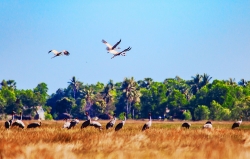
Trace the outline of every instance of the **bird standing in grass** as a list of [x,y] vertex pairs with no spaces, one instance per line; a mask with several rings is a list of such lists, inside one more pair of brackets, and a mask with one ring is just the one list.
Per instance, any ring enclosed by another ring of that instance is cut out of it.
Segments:
[[124,120],[118,124],[117,125],[115,128],[115,131],[119,131],[121,128],[122,130],[122,128],[124,125],[126,121],[126,113],[124,113]]
[[152,124],[151,113],[148,114],[149,121],[143,125],[142,131],[144,131],[150,128]]
[[29,128],[36,128],[41,126],[41,120],[39,119],[40,122],[37,122],[31,123],[26,127]]
[[5,128],[8,130],[12,125],[12,124],[14,121],[15,112],[13,110],[12,113],[12,118],[9,120],[5,122]]
[[20,112],[20,117],[19,121],[18,119],[13,122],[12,126],[18,126],[20,128],[24,129],[25,127],[25,125],[22,120],[22,112]]
[[190,123],[184,122],[182,125],[182,127],[189,129],[191,125]]
[[90,125],[91,119],[88,113],[89,112],[85,112],[86,116],[87,116],[87,120],[86,121],[82,123],[81,128],[81,129],[86,127]]
[[79,125],[80,120],[79,122],[78,118],[74,118],[74,119],[70,121],[70,125],[69,125],[68,129],[74,128],[78,123]]
[[64,118],[65,124],[64,122],[63,128],[69,128],[70,127],[70,123],[67,118]]
[[240,126],[242,122],[242,116],[238,122],[237,120],[234,124],[233,122],[232,129],[236,128]]
[[102,130],[102,126],[99,122],[95,121],[91,121],[89,126],[93,126],[98,129],[101,130]]
[[212,129],[212,122],[211,121],[207,121],[203,126],[203,129]]
[[111,128],[115,125],[116,119],[116,114],[114,112],[113,117],[113,119],[106,124],[106,129],[110,129]]

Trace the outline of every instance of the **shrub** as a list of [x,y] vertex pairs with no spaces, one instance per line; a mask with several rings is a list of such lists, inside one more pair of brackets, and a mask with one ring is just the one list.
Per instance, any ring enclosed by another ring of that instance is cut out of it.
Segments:
[[183,113],[185,121],[186,120],[191,120],[192,118],[191,112],[188,110]]
[[45,120],[53,120],[53,119],[52,115],[46,112],[44,113],[45,117]]

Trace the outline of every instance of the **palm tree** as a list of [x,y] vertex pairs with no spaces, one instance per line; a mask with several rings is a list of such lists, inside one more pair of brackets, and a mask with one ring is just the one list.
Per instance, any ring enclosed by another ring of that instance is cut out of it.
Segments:
[[7,80],[6,82],[9,88],[17,89],[16,88],[16,82],[13,80]]
[[167,85],[169,82],[170,81],[175,79],[173,78],[167,78],[162,82]]
[[76,92],[78,91],[79,87],[79,83],[80,82],[76,81],[76,79],[74,75],[71,80],[70,78],[70,82],[67,82],[71,85],[68,85],[72,88],[74,95],[74,99],[76,99]]
[[193,76],[191,77],[193,80],[194,84],[199,85],[201,81],[201,78],[202,76],[198,74],[195,75],[197,76]]
[[126,112],[127,112],[126,114],[130,113],[129,112],[129,104],[131,104],[131,102],[134,96],[135,93],[136,95],[137,89],[137,84],[132,76],[131,79],[127,78],[125,78],[122,84],[121,88],[123,91],[123,96],[125,97],[126,103]]
[[100,92],[103,96],[103,101],[104,99],[107,104],[112,101],[113,101],[113,97],[112,96],[111,91],[114,90],[114,85],[112,80],[110,80],[106,86],[104,88],[102,92]]
[[5,80],[1,80],[3,81],[0,83],[1,89],[3,87],[7,87],[7,82]]
[[84,88],[82,92],[84,95],[84,99],[86,100],[86,104],[85,111],[89,110],[91,107],[93,103],[94,95],[94,89],[93,91],[92,87],[88,86]]
[[152,84],[153,80],[152,78],[144,78],[144,80],[140,80],[136,83],[138,83],[140,87],[149,89],[151,84]]
[[201,87],[200,86],[201,82],[201,78],[202,76],[198,74],[196,74],[196,75],[191,77],[192,79],[191,90],[194,95],[198,92]]
[[136,90],[138,91],[134,91],[130,100],[130,107],[132,110],[132,116],[134,120],[134,118],[135,114],[134,116],[135,112],[135,108],[134,104],[140,102],[140,99],[141,95],[140,91]]
[[181,82],[183,79],[178,76],[177,75],[174,79],[179,82]]
[[184,94],[187,100],[190,101],[190,100],[192,96],[192,90],[186,87],[181,90],[182,94]]
[[229,85],[234,86],[232,85],[236,85],[235,78],[231,79],[233,78],[229,78],[229,80],[226,80],[226,84]]
[[247,85],[247,81],[243,79],[241,79],[238,83],[238,85],[245,87]]
[[201,86],[202,87],[208,84],[209,82],[209,81],[213,78],[208,75],[209,74],[203,73],[205,74],[200,77],[202,77]]
[[146,88],[149,89],[151,84],[152,84],[153,80],[152,78],[144,78],[144,83],[146,84]]

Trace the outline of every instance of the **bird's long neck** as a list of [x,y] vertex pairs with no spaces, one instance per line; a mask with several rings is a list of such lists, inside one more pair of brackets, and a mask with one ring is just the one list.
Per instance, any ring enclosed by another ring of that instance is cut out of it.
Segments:
[[241,123],[242,123],[242,118],[238,121]]
[[149,115],[149,121],[151,124],[152,120],[151,115]]
[[20,120],[22,120],[22,113],[20,113]]
[[91,119],[90,115],[87,116],[88,120],[92,121],[91,120]]
[[13,112],[12,116],[12,120],[14,120],[14,116],[15,116]]
[[123,122],[125,123],[126,119],[126,116],[124,116],[124,118]]

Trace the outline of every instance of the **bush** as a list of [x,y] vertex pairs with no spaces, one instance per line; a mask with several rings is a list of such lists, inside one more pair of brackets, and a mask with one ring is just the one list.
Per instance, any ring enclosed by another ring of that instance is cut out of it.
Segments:
[[124,112],[120,113],[118,118],[120,119],[118,120],[124,120],[124,113],[122,113]]
[[44,113],[45,117],[45,120],[53,120],[53,119],[52,115],[46,112]]
[[184,119],[185,120],[191,120],[192,118],[192,116],[189,110],[188,110],[183,113]]
[[203,105],[198,105],[197,109],[196,107],[194,111],[194,116],[196,120],[207,120],[209,118],[210,112],[209,108],[207,106]]

